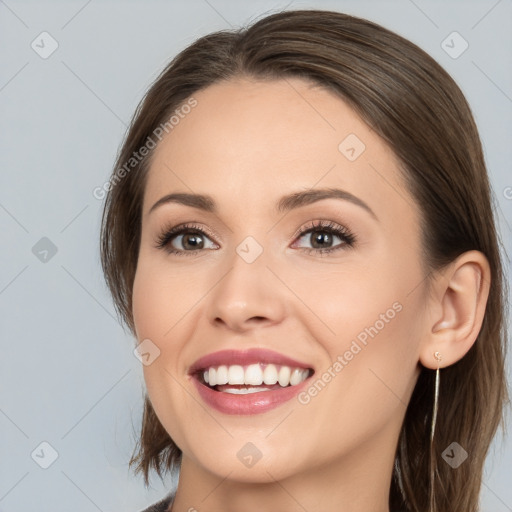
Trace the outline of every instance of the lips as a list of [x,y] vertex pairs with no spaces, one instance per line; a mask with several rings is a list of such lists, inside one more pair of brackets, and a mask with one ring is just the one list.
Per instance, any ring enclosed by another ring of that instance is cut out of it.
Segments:
[[208,405],[226,414],[241,414],[245,415],[262,413],[272,409],[290,400],[297,395],[314,372],[313,368],[302,362],[272,351],[260,349],[251,349],[243,351],[229,350],[220,351],[201,358],[192,365],[189,372],[203,401]]

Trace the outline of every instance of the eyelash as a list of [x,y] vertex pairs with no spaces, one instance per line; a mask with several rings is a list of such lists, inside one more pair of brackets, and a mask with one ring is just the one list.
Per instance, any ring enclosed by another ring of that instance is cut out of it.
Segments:
[[[294,234],[294,238],[301,238],[305,235],[318,231],[327,233],[338,236],[343,241],[339,245],[329,248],[324,249],[310,248],[300,248],[308,254],[315,253],[322,255],[326,255],[335,251],[354,246],[357,238],[346,228],[329,221],[313,221]],[[173,238],[183,234],[193,234],[212,238],[212,235],[207,232],[202,228],[196,225],[189,223],[165,229],[157,238],[155,248],[165,250],[170,254],[181,256],[188,256],[196,254],[199,249],[189,251],[173,249],[169,248]]]

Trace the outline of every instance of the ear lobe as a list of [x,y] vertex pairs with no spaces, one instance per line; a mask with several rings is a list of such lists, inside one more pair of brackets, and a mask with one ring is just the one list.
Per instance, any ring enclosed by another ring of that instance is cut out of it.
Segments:
[[442,356],[442,367],[448,366],[460,360],[469,350],[476,340],[481,328],[483,320],[490,287],[490,268],[486,257],[480,251],[468,251],[460,256],[444,269],[440,273],[435,279],[432,296],[429,300],[429,308],[434,312],[429,329],[420,348],[420,361],[423,366],[433,369],[437,368],[438,363],[433,354],[438,351]]

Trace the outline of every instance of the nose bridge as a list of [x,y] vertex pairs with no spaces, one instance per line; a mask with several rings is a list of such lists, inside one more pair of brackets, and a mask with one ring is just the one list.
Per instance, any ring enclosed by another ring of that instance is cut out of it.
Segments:
[[242,330],[255,323],[262,323],[271,324],[281,321],[285,311],[284,296],[276,282],[274,275],[267,267],[270,262],[270,252],[253,237],[248,236],[237,246],[229,261],[229,268],[214,289],[209,304],[209,313],[210,321],[225,324],[233,329]]

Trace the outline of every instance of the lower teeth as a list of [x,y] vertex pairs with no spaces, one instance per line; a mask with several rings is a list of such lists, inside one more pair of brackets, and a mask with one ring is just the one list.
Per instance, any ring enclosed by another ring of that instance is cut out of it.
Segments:
[[247,388],[227,388],[222,390],[221,392],[229,393],[234,394],[243,394],[256,393],[266,391],[270,391],[271,389],[272,388],[262,387],[249,387]]

